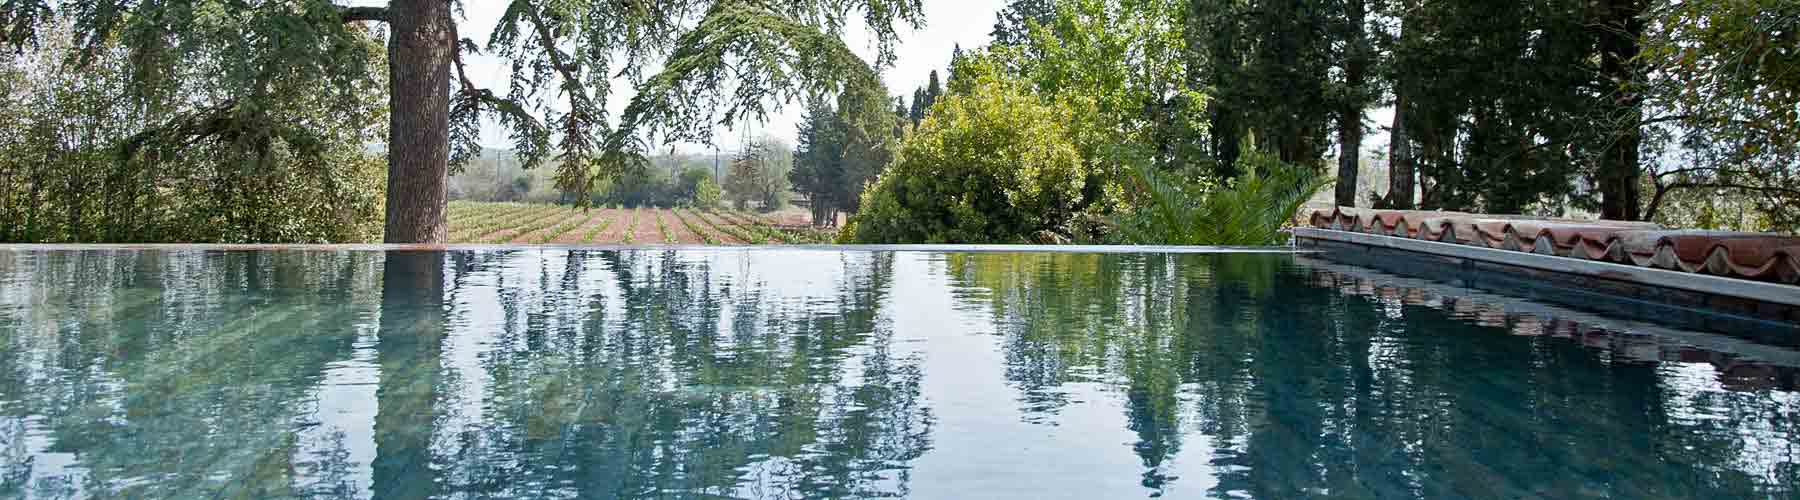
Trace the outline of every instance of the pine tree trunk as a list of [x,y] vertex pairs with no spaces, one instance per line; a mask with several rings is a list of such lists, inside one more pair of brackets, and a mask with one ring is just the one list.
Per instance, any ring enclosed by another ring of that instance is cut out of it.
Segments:
[[454,47],[454,34],[449,2],[442,0],[393,0],[389,6],[391,33],[389,52],[390,96],[389,164],[386,204],[385,241],[389,243],[444,243],[447,238],[445,211],[447,195],[449,79]]
[[1364,49],[1364,6],[1362,0],[1345,1],[1347,28],[1350,38],[1346,44],[1345,85],[1350,92],[1339,114],[1339,167],[1336,191],[1336,203],[1341,206],[1356,206],[1361,151],[1363,136],[1363,103],[1361,94],[1364,88],[1368,63]]
[[[1598,167],[1599,188],[1601,192],[1602,218],[1613,220],[1640,220],[1639,151],[1642,136],[1640,124],[1642,113],[1639,99],[1620,87],[1602,96],[1607,102],[1602,106],[1611,108],[1610,116],[1618,117],[1618,126],[1602,153]],[[1644,9],[1643,0],[1603,0],[1600,14],[1603,18],[1597,30],[1600,39],[1602,84],[1617,86],[1636,79],[1637,66],[1633,62],[1639,52],[1638,40],[1645,27],[1640,15]]]
[[1408,100],[1403,90],[1396,90],[1396,99],[1390,135],[1389,154],[1390,170],[1388,192],[1386,199],[1388,208],[1401,209],[1411,209],[1415,207],[1415,168],[1410,136],[1407,132],[1405,120],[1408,113]]

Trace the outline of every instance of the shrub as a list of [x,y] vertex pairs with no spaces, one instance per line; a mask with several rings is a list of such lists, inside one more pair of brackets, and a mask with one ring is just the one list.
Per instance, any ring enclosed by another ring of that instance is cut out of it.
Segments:
[[863,196],[861,208],[845,232],[847,241],[863,243],[1013,243],[1061,241],[1069,237],[1071,221],[1083,203],[1082,190],[1087,173],[1065,126],[1070,117],[1064,108],[1042,103],[1018,84],[996,76],[984,76],[974,83],[970,92],[950,95],[934,106],[932,113],[899,147],[895,161]]
[[1245,170],[1240,176],[1222,185],[1211,180],[1185,181],[1157,171],[1146,165],[1133,170],[1142,192],[1134,208],[1119,217],[1116,241],[1132,244],[1219,245],[1268,245],[1282,242],[1281,228],[1293,219],[1300,207],[1320,190],[1332,183],[1332,179],[1319,175],[1314,168],[1281,162],[1268,154],[1247,147],[1238,164]]
[[721,191],[719,185],[709,175],[697,181],[694,188],[693,206],[697,208],[711,209],[719,206],[721,199]]

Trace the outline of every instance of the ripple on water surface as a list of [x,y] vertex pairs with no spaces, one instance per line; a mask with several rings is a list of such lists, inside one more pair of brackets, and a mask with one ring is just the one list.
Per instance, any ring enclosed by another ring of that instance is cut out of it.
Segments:
[[1608,317],[1276,254],[969,253],[738,249],[419,252],[13,251],[0,259],[0,497],[39,498],[630,498],[653,497],[1182,498],[1754,498],[1800,496],[1799,355],[1790,349]]

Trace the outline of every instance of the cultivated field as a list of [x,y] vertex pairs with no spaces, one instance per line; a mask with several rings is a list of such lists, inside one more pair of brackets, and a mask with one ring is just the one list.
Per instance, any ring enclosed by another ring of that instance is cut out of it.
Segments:
[[704,244],[741,245],[830,243],[835,233],[829,230],[815,229],[805,224],[803,219],[720,209],[594,208],[583,210],[564,205],[454,201],[449,204],[449,239],[451,243],[512,244],[620,244],[643,245],[672,244],[695,245]]

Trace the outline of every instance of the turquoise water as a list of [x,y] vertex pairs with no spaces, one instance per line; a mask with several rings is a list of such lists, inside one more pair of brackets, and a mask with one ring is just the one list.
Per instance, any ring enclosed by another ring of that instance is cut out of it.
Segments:
[[774,250],[530,250],[435,253],[146,251],[0,252],[0,498],[1143,498],[1763,498],[1800,496],[1799,359],[1793,351],[1374,274],[1281,254],[884,253]]

